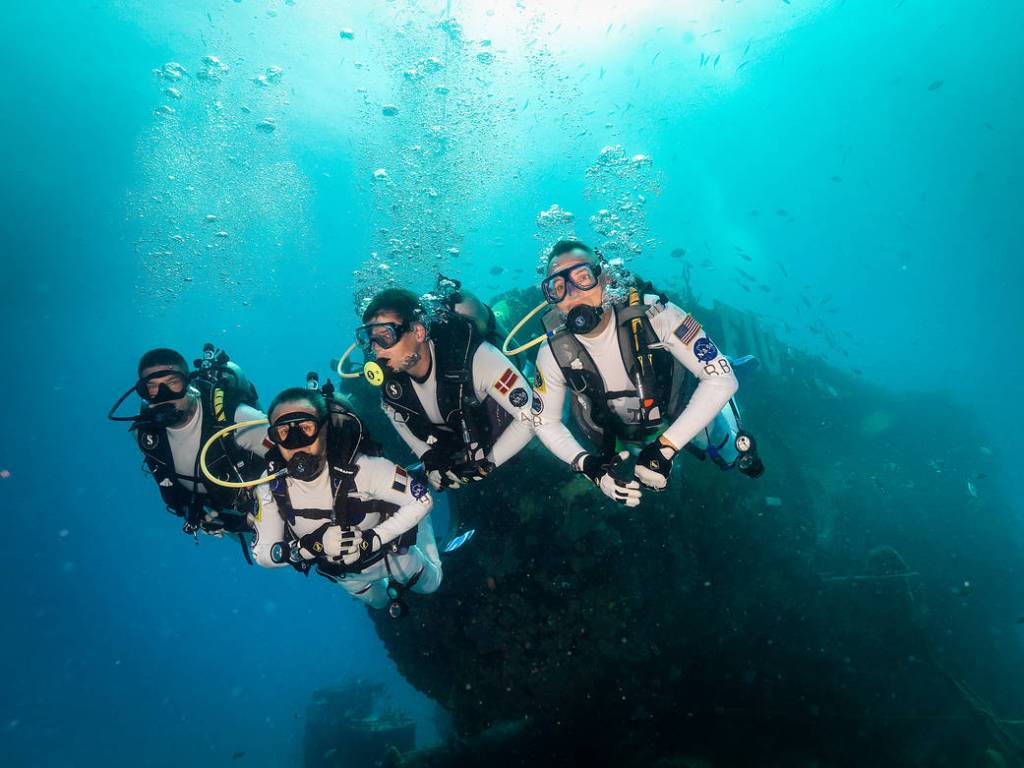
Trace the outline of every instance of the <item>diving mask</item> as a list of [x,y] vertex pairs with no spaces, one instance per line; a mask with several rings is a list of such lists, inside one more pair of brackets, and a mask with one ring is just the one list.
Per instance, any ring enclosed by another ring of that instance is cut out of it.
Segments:
[[557,304],[566,297],[569,283],[580,291],[588,291],[597,286],[599,277],[602,271],[601,265],[584,262],[567,267],[548,276],[541,284],[541,289],[548,304]]
[[285,448],[292,450],[303,448],[313,444],[316,440],[327,418],[319,418],[313,414],[304,411],[286,413],[276,420],[268,429],[268,438],[274,443]]

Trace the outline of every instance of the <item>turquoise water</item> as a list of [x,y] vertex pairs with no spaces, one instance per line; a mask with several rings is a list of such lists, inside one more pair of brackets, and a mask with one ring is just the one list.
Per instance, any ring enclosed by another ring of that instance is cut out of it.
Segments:
[[[209,340],[230,351],[268,396],[336,357],[350,340],[360,300],[391,281],[426,290],[441,269],[485,296],[531,284],[543,246],[570,231],[620,257],[645,276],[678,292],[685,264],[704,306],[716,299],[757,312],[780,339],[895,391],[946,391],[974,413],[1006,475],[988,481],[1009,485],[1022,413],[1018,244],[1022,202],[1020,38],[1024,13],[1018,4],[867,0],[863,2],[383,2],[222,2],[10,4],[4,9],[0,55],[3,280],[0,309],[7,359],[0,391],[10,410],[0,429],[0,506],[9,531],[0,547],[5,590],[0,747],[4,765],[223,765],[241,751],[246,765],[282,765],[298,759],[304,707],[313,688],[362,674],[381,675],[431,739],[431,704],[402,684],[361,610],[324,582],[249,569],[232,545],[204,540],[196,548],[165,515],[128,437],[103,418],[111,402],[131,383],[139,353],[166,344],[192,356]],[[941,449],[922,445],[922,462]]]

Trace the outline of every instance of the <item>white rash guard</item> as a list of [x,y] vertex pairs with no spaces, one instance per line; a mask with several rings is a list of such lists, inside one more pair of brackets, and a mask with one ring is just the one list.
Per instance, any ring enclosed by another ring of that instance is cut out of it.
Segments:
[[[513,421],[504,429],[490,450],[488,460],[499,466],[517,454],[533,437],[531,410],[532,403],[531,390],[528,382],[509,359],[490,343],[482,342],[475,353],[471,364],[475,396],[481,404],[488,396],[513,417]],[[431,368],[426,380],[421,383],[409,378],[428,419],[436,426],[446,428],[437,399],[436,358],[434,342],[430,340]],[[430,448],[425,442],[416,437],[395,409],[385,402],[382,406],[398,432],[416,456],[420,457]]]
[[[413,487],[414,480],[404,470],[385,458],[360,455],[356,460],[358,469],[348,498],[365,500],[378,499],[399,505],[399,509],[384,521],[378,514],[369,514],[355,526],[361,530],[372,529],[379,536],[382,547],[418,525],[417,543],[402,554],[390,554],[361,571],[343,574],[337,581],[351,595],[375,608],[382,608],[388,603],[387,589],[390,578],[404,584],[416,577],[412,591],[424,594],[436,591],[442,579],[442,570],[429,515],[434,502],[427,488],[419,486]],[[297,515],[289,533],[268,484],[258,486],[252,553],[257,564],[268,568],[283,567],[289,563],[274,563],[269,554],[275,544],[313,532],[328,521],[300,516],[303,509],[332,510],[334,505],[329,470],[325,469],[316,479],[309,482],[286,478],[289,499]]]
[[[183,426],[167,428],[166,432],[174,463],[176,474],[193,477],[198,470],[197,457],[202,448],[201,441],[203,409],[202,398],[197,398],[195,411],[190,419]],[[229,436],[241,448],[264,457],[271,444],[266,439],[266,425],[259,425],[232,432]],[[265,414],[250,406],[242,404],[238,406],[234,415],[234,423],[253,420],[267,419]],[[193,482],[179,478],[178,482],[189,491],[193,490]],[[206,493],[206,488],[200,482],[198,491],[201,495]]]
[[[426,488],[419,497],[413,495],[413,480],[405,470],[385,458],[360,455],[356,461],[358,469],[348,498],[364,500],[378,499],[398,505],[398,510],[384,521],[377,514],[368,514],[356,527],[362,530],[373,529],[383,546],[416,526],[432,510],[433,500]],[[280,513],[268,483],[257,486],[257,510],[254,523],[256,533],[252,548],[255,561],[264,567],[278,567],[282,565],[271,560],[270,551],[274,544],[311,533],[327,522],[321,518],[307,518],[297,514],[290,534],[286,532],[285,520]],[[325,468],[314,481],[303,481],[286,478],[287,489],[293,510],[300,511],[304,509],[332,510],[334,505],[329,470]]]
[[[662,435],[679,450],[705,429],[728,403],[738,389],[738,382],[727,359],[707,337],[697,321],[670,301],[660,311],[652,310],[648,315],[656,335],[670,353],[698,378],[699,382],[685,408]],[[534,428],[541,442],[559,458],[570,464],[581,453],[587,452],[573,436],[561,419],[568,385],[548,343],[544,341],[537,356],[537,376],[534,382]],[[618,343],[616,316],[599,336],[592,338],[576,337],[591,356],[602,378],[606,392],[635,391],[635,386],[628,376]],[[627,424],[636,424],[639,418],[639,397],[629,396],[609,401],[609,407]],[[655,308],[657,296],[644,296],[644,303]]]

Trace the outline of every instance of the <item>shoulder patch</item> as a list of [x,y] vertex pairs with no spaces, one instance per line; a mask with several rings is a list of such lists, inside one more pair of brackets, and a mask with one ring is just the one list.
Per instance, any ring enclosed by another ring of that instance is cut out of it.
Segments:
[[540,395],[535,391],[533,395],[533,401],[532,399],[531,409],[533,413],[538,415],[542,413],[544,409],[544,404],[542,399]]
[[518,376],[512,368],[507,368],[495,382],[494,386],[502,395],[507,395],[518,380]]
[[418,479],[413,479],[410,485],[409,489],[412,496],[424,504],[429,503],[430,499],[428,489],[424,483]]
[[393,480],[391,487],[393,491],[405,493],[409,480],[409,476],[405,469],[400,466],[396,465]]
[[689,345],[700,332],[702,328],[699,322],[688,313],[673,333],[683,344]]
[[518,387],[509,393],[508,398],[511,404],[515,407],[520,408],[524,406],[529,399],[526,390],[522,387]]
[[535,391],[541,393],[546,393],[546,385],[541,371],[537,369],[534,374],[533,382]]
[[719,354],[717,349],[713,342],[704,335],[694,343],[693,350],[696,357],[703,362],[709,362],[715,359]]

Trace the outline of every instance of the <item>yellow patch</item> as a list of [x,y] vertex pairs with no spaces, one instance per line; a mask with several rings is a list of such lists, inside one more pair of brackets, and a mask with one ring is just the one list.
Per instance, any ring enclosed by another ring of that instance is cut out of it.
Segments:
[[542,374],[539,369],[534,372],[533,390],[542,394],[546,394],[546,385]]

